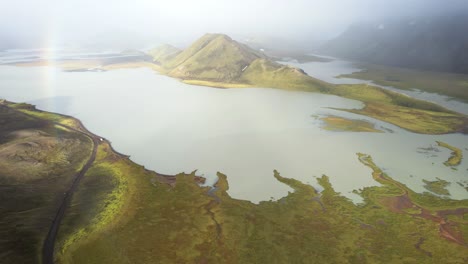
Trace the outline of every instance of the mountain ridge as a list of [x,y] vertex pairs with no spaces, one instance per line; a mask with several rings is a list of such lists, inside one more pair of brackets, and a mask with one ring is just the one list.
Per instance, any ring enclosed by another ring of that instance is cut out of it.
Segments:
[[461,73],[468,74],[468,26],[468,19],[465,15],[457,14],[452,16],[389,19],[382,21],[363,22],[353,24],[343,33],[317,50],[321,53],[348,59],[390,66],[445,72]]

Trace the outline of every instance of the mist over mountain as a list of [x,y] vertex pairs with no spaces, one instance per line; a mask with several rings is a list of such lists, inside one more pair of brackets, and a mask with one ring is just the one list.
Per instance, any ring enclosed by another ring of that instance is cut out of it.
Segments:
[[318,52],[326,54],[349,59],[379,64],[427,70],[461,73],[468,73],[468,16],[464,13],[458,13],[453,15],[412,17],[377,20],[353,24],[343,33],[320,48]]
[[326,0],[296,0],[282,1],[260,0],[255,1],[245,0],[199,0],[195,1],[183,0],[160,1],[148,0],[134,0],[131,5],[125,0],[69,0],[65,1],[53,0],[15,0],[3,5],[0,20],[0,45],[4,48],[53,48],[68,46],[92,49],[112,50],[154,47],[158,43],[170,43],[179,48],[184,48],[190,45],[193,39],[207,32],[221,32],[229,35],[242,42],[249,37],[251,44],[258,44],[259,48],[281,50],[309,50],[315,48],[318,43],[335,37],[345,30],[352,23],[361,20],[383,20],[389,17],[396,17],[422,15],[443,15],[462,10],[468,13],[468,2],[464,0],[443,1],[439,0]]

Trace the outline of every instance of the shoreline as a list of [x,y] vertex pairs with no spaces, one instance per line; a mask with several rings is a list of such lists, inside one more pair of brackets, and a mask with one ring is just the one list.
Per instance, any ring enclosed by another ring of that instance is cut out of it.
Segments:
[[[133,162],[126,156],[111,157],[115,154],[107,150],[104,157],[96,159],[96,166],[109,166],[115,169],[116,177],[123,178],[122,183],[111,188],[122,191],[109,193],[110,197],[120,196],[114,200],[95,198],[104,207],[68,207],[64,217],[69,219],[96,209],[92,219],[97,219],[93,227],[79,233],[90,224],[81,218],[78,225],[65,221],[60,226],[65,233],[55,246],[57,259],[67,264],[66,260],[87,263],[89,257],[99,263],[111,262],[115,248],[102,247],[113,242],[125,252],[132,252],[133,241],[128,244],[128,235],[132,233],[141,245],[174,245],[179,241],[166,239],[167,235],[187,236],[187,232],[202,241],[209,242],[208,251],[215,246],[221,246],[235,253],[239,246],[224,243],[230,239],[249,239],[238,231],[247,227],[266,235],[276,235],[268,231],[273,227],[296,234],[314,234],[317,239],[326,239],[330,237],[329,230],[337,230],[345,235],[369,238],[369,243],[381,241],[387,230],[398,230],[395,234],[402,234],[401,243],[403,248],[420,250],[424,248],[424,239],[448,249],[456,249],[467,246],[463,234],[459,233],[457,228],[465,222],[459,216],[468,212],[466,201],[445,200],[415,193],[404,185],[388,176],[373,162],[371,157],[364,154],[358,154],[358,160],[373,170],[372,177],[383,186],[366,187],[358,192],[364,199],[364,205],[357,205],[335,192],[326,175],[319,178],[318,184],[324,188],[320,193],[312,186],[290,178],[283,178],[276,170],[273,175],[278,181],[291,187],[294,191],[276,201],[264,201],[258,204],[230,197],[227,191],[229,187],[227,176],[218,173],[219,180],[212,189],[199,186],[194,172],[175,176],[159,174]],[[93,188],[86,191],[87,174],[74,196],[78,204],[87,202],[86,195],[104,189],[110,183],[105,179],[98,189]],[[424,226],[413,239],[406,239],[416,230],[399,230],[399,224],[406,226]],[[150,251],[132,255],[130,259],[135,262],[147,256],[160,256]],[[298,249],[315,249],[314,241],[299,242]],[[310,228],[295,229],[298,223],[294,220],[305,218],[304,223],[312,224]],[[428,251],[433,257],[439,259],[445,257],[435,248]],[[75,118],[70,117],[78,129],[88,130]],[[109,140],[100,146],[110,151]],[[330,245],[340,246],[340,240],[331,240]],[[182,229],[187,226],[187,220],[194,225],[192,229]],[[103,175],[90,173],[89,178],[99,178]],[[48,112],[36,109],[29,104],[29,111]],[[111,210],[111,218],[100,217],[109,213],[103,210]],[[70,116],[57,114],[67,122]],[[373,255],[379,256],[378,251],[368,248]],[[164,237],[164,243],[157,244],[159,237]],[[206,221],[192,221],[203,216]],[[155,232],[161,236],[145,236]],[[47,116],[44,120],[55,122]],[[89,132],[99,141],[99,136]],[[275,243],[280,250],[282,243]],[[344,223],[346,228],[338,230]],[[376,213],[381,214],[379,218],[375,218]],[[258,245],[260,249],[264,248],[264,244]],[[107,209],[115,204],[115,209]],[[293,215],[292,219],[283,215]],[[296,241],[301,237],[296,237],[291,242]],[[197,248],[204,253],[205,248]],[[28,105],[21,104],[26,110]],[[351,248],[363,248],[357,245]],[[0,100],[1,104],[9,101]]]
[[[298,91],[313,92],[334,95],[345,98],[357,100],[364,104],[364,108],[357,110],[347,110],[350,112],[361,115],[378,119],[414,133],[432,135],[457,133],[468,134],[468,115],[450,110],[438,104],[428,101],[415,98],[400,92],[392,91],[376,86],[362,85],[349,85],[345,84],[337,85],[317,80],[321,83],[328,87],[325,91],[318,91],[307,88],[308,86],[292,88],[276,87],[270,88],[288,91]],[[184,79],[178,78],[168,75],[161,65],[145,60],[135,60],[112,62],[106,64],[105,60],[95,61],[97,60],[49,61],[43,61],[31,63],[24,63],[10,64],[11,66],[24,67],[45,66],[58,67],[65,71],[102,71],[135,68],[148,68],[158,73],[178,80],[183,83],[190,85],[197,85],[215,88],[227,89],[231,88],[235,89],[257,87],[268,87],[263,85],[257,85],[246,83],[226,83],[214,81],[197,79],[193,78],[189,79]],[[413,118],[415,122],[409,122],[408,118]],[[307,75],[311,80],[316,78]],[[390,117],[386,112],[393,113]],[[384,109],[383,112],[378,109]]]

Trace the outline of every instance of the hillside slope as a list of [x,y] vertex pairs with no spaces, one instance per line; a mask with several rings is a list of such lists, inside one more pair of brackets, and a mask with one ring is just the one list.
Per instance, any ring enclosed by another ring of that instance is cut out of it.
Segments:
[[448,17],[428,17],[397,19],[354,24],[342,34],[319,49],[320,53],[327,54],[339,57],[385,65],[428,70],[461,73],[468,73],[468,26],[468,19],[466,15],[461,14]]
[[241,82],[244,82],[257,85],[263,87],[279,88],[291,90],[301,90],[321,92],[328,92],[330,85],[307,75],[303,70],[288,65],[284,65],[265,59],[257,59],[250,64],[245,70],[240,78]]
[[[174,54],[175,51],[166,45],[153,50],[151,54],[156,62],[160,62],[166,73],[170,76],[186,80],[196,80],[200,81],[218,83],[218,85],[231,83],[282,88],[300,88],[316,91],[315,86],[319,87],[325,84],[308,76],[302,70],[276,63],[271,60],[264,54],[234,40],[223,34],[205,34],[186,49],[175,56],[168,60],[169,54]],[[298,85],[304,83],[304,80],[307,85]]]
[[265,57],[263,55],[233,40],[228,36],[221,34],[206,34],[185,50],[163,65],[168,71],[168,75],[183,79],[196,79],[226,82],[231,82],[239,78],[246,66],[250,65],[254,60]]
[[160,46],[149,51],[148,52],[149,55],[153,58],[153,62],[157,63],[158,64],[162,64],[166,63],[182,52],[181,50],[171,45],[167,44],[164,44]]

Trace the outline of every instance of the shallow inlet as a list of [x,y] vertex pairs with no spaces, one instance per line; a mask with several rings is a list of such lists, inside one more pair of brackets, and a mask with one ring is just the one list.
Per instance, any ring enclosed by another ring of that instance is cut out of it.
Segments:
[[[455,171],[442,164],[450,154],[448,150],[442,148],[434,154],[421,153],[418,149],[436,145],[437,139],[463,149],[464,157],[468,155],[468,136],[457,134],[435,136],[414,134],[374,119],[336,111],[325,107],[350,108],[361,108],[361,102],[328,95],[260,88],[244,89],[217,89],[187,85],[168,77],[160,75],[148,69],[128,69],[105,72],[65,72],[49,67],[36,67],[28,68],[0,66],[0,96],[12,101],[26,101],[37,105],[39,109],[72,115],[80,119],[92,131],[110,140],[118,151],[131,155],[131,159],[148,168],[164,174],[172,174],[197,170],[199,175],[204,175],[212,184],[216,179],[216,171],[226,173],[230,186],[229,194],[236,198],[257,202],[286,195],[290,188],[276,181],[273,176],[273,170],[277,169],[281,174],[317,186],[314,178],[326,174],[336,190],[355,201],[360,201],[359,197],[351,192],[356,189],[377,184],[370,175],[371,171],[359,162],[356,153],[361,152],[372,155],[376,164],[384,168],[390,176],[419,192],[425,191],[422,186],[422,179],[433,180],[438,177],[453,183],[448,188],[454,199],[466,199],[466,191],[455,182],[463,182],[468,168],[468,163],[465,158]],[[329,114],[365,119],[394,131],[394,133],[368,133],[334,132],[322,130],[320,121],[312,116]]]
[[364,80],[351,78],[336,78],[339,76],[345,74],[349,74],[363,70],[355,66],[352,62],[340,59],[333,58],[333,60],[328,62],[309,62],[305,63],[289,62],[280,62],[282,63],[291,65],[303,69],[306,73],[315,78],[334,84],[368,84],[396,92],[405,94],[411,97],[436,103],[449,109],[463,114],[468,115],[468,104],[455,100],[451,97],[434,93],[425,92],[420,90],[404,90],[389,86],[380,85],[368,80]]

